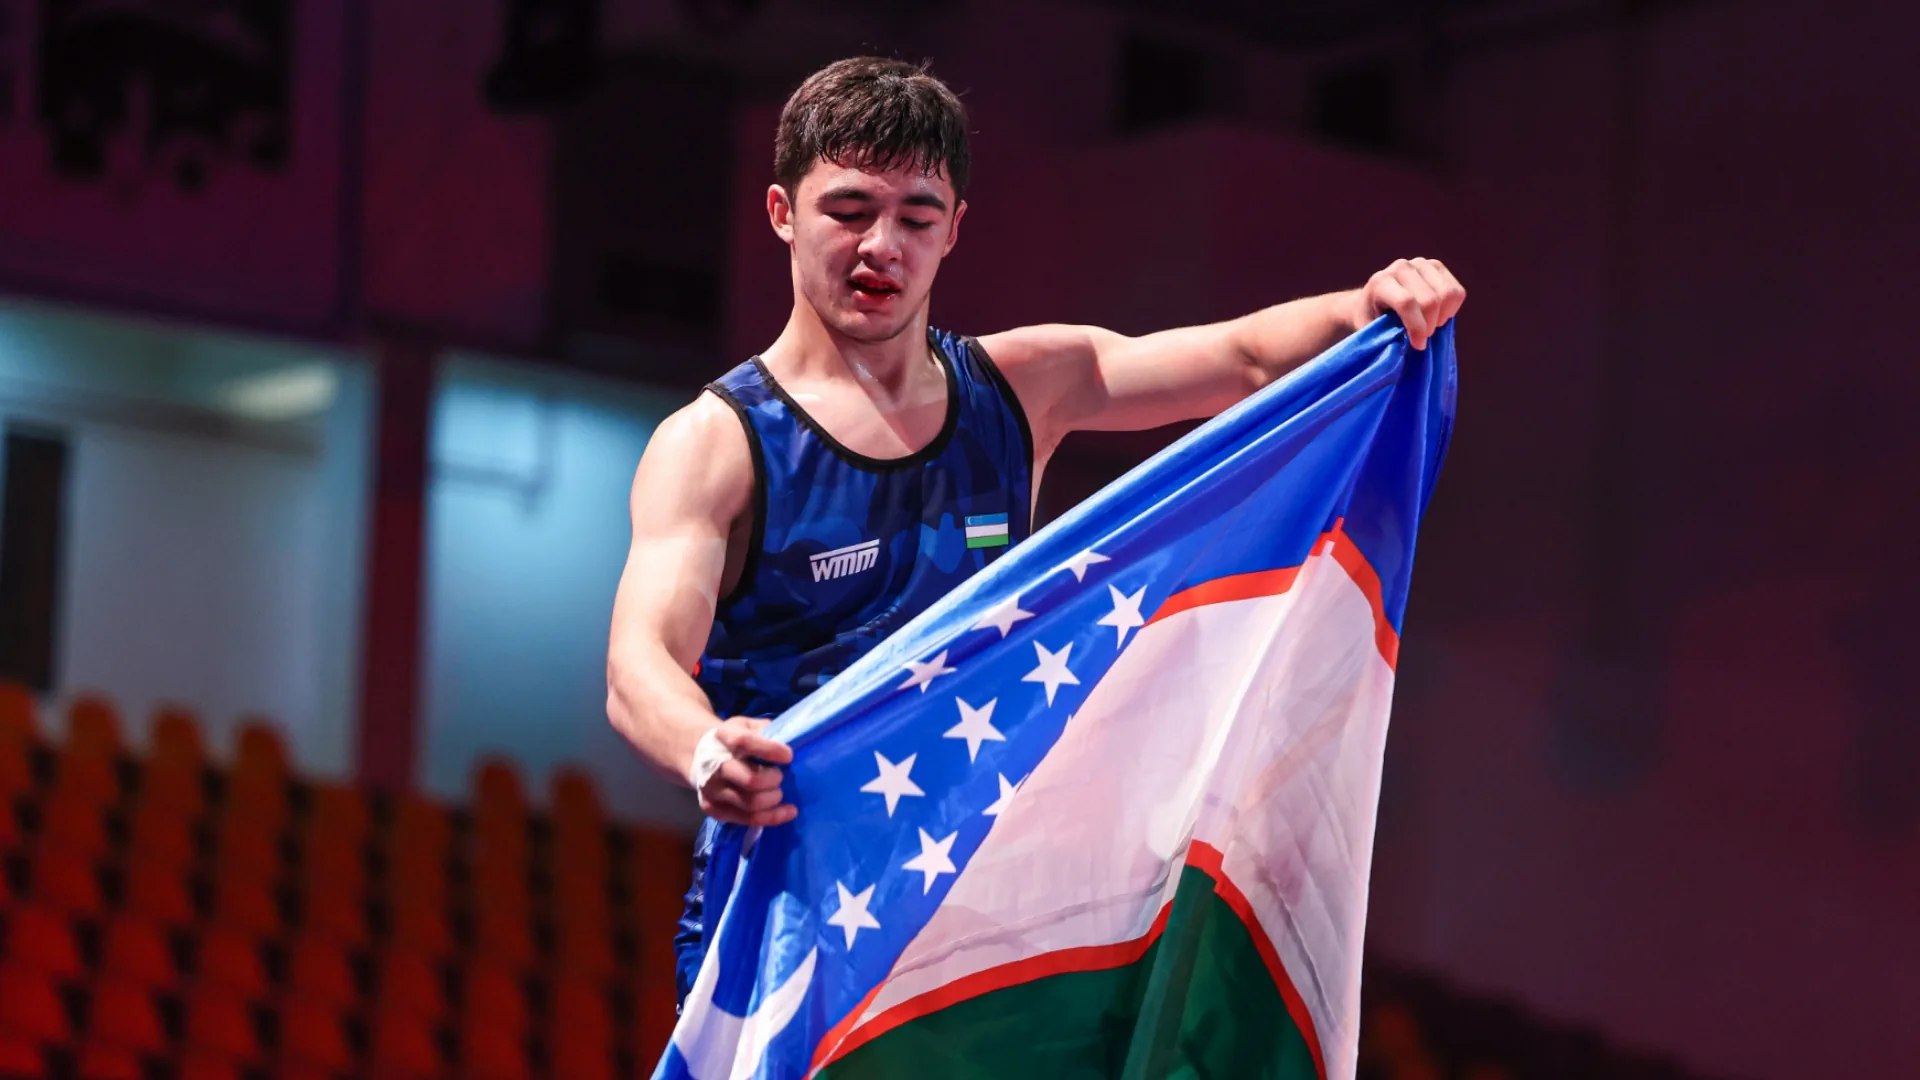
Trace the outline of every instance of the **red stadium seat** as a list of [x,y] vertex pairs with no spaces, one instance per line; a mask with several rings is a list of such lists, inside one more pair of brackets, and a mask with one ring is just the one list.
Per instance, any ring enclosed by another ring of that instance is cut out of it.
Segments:
[[555,833],[566,842],[594,841],[603,845],[606,820],[594,781],[586,771],[577,767],[563,767],[555,771],[550,783]]
[[191,1047],[182,1054],[174,1074],[177,1080],[243,1080],[243,1070],[240,1064],[223,1052],[199,1047]]
[[241,930],[262,939],[278,939],[284,931],[284,922],[279,903],[269,885],[264,881],[239,871],[228,871],[216,876],[213,886],[213,919],[221,925]]
[[216,873],[222,876],[240,875],[265,883],[277,882],[281,872],[280,830],[277,825],[252,819],[247,813],[230,809],[223,817],[217,834],[215,859]]
[[20,964],[0,963],[0,1002],[4,1002],[4,1008],[0,1008],[0,1029],[43,1047],[65,1047],[73,1041],[73,1023],[54,977]]
[[81,1049],[74,1064],[74,1074],[78,1080],[145,1080],[146,1070],[141,1055],[133,1051],[89,1041]]
[[[615,1072],[611,1051],[606,1045],[580,1041],[563,1041],[547,1043],[550,1067],[548,1076],[569,1080],[614,1080]],[[653,1062],[646,1063],[650,1069]]]
[[85,799],[104,807],[117,804],[121,796],[118,758],[102,754],[70,749],[59,754],[55,768],[54,791],[61,794]]
[[347,1073],[356,1069],[355,1055],[346,1035],[339,1012],[323,1003],[292,997],[284,1003],[280,1012],[279,1055],[284,1064],[319,1068],[332,1073]]
[[[609,1054],[616,1038],[607,996],[600,983],[590,979],[563,975],[555,978],[550,987],[546,1041],[549,1048],[572,1046],[588,1048],[603,1059]],[[558,1068],[556,1063],[555,1074],[573,1077],[574,1071]]]
[[62,791],[54,794],[43,804],[40,831],[46,842],[57,845],[74,854],[97,860],[106,855],[111,846],[103,807],[93,799]]
[[392,906],[430,906],[445,909],[451,894],[451,887],[444,858],[429,858],[423,856],[389,863],[382,893]]
[[402,1011],[381,1009],[370,1017],[369,1075],[384,1080],[434,1080],[447,1074],[446,1064],[434,1026],[421,1018]]
[[217,987],[248,999],[263,999],[269,989],[269,979],[260,947],[251,933],[217,922],[205,928],[196,945],[194,970],[196,982],[203,987]]
[[508,908],[481,907],[475,913],[474,948],[479,955],[517,969],[527,969],[533,965],[538,955],[532,926],[526,913]]
[[265,1063],[260,1034],[252,1006],[244,996],[225,986],[206,985],[197,988],[189,998],[186,1007],[186,1039],[194,1046],[242,1066],[257,1066]]
[[390,945],[381,952],[376,980],[375,998],[378,1010],[405,1012],[437,1025],[449,1015],[445,987],[438,963],[427,955],[401,945]]
[[520,976],[516,970],[482,960],[476,960],[467,966],[464,975],[461,1009],[463,1016],[512,1033],[516,1038],[524,1035],[528,1028],[529,1012],[524,988]]
[[471,1080],[530,1080],[531,1071],[525,1038],[506,1028],[490,1023],[469,1014],[462,1023],[460,1033],[460,1075]]
[[331,884],[324,879],[309,879],[302,898],[302,927],[305,932],[323,937],[344,946],[365,947],[371,939],[364,906],[359,890],[346,882]]
[[0,741],[21,746],[30,746],[42,742],[37,699],[27,687],[13,680],[0,680]]
[[347,953],[337,943],[307,935],[296,939],[289,947],[288,972],[288,987],[301,998],[324,1004],[338,1010],[357,1010],[361,1002],[362,992]]
[[22,905],[13,908],[2,916],[5,920],[5,954],[8,961],[35,969],[61,981],[77,979],[87,972],[74,930],[64,914],[33,905]]
[[395,799],[393,813],[393,819],[388,831],[388,844],[401,854],[443,857],[451,845],[452,821],[446,808],[416,793],[405,793]]
[[197,819],[204,813],[207,803],[205,779],[202,770],[162,761],[150,762],[142,772],[138,797],[140,811],[163,810],[174,817],[189,820]]
[[89,1010],[88,1032],[90,1043],[130,1053],[158,1056],[171,1050],[171,1042],[152,991],[147,987],[126,979],[109,977],[98,981],[94,987]]
[[199,857],[192,819],[186,810],[154,792],[143,789],[141,798],[133,812],[129,833],[129,846],[141,859],[159,862],[184,871],[193,867]]
[[0,736],[0,800],[10,801],[16,796],[32,792],[35,782],[28,744]]
[[319,835],[357,844],[365,841],[371,830],[371,813],[365,792],[356,786],[334,782],[318,782],[311,787],[312,802],[307,827],[309,837]]
[[121,914],[113,918],[107,925],[102,946],[102,970],[110,976],[143,986],[171,991],[179,985],[178,967],[167,932],[160,924],[138,915]]
[[239,773],[272,773],[285,778],[289,774],[288,755],[278,727],[267,717],[251,715],[242,719],[237,733],[234,772]]
[[563,912],[556,925],[556,961],[558,969],[573,976],[605,981],[617,973],[618,968],[604,912],[597,913],[597,918]]
[[103,914],[106,906],[97,868],[93,860],[55,845],[41,844],[33,855],[30,873],[30,893],[42,903],[75,916],[97,917]]
[[411,899],[402,893],[392,910],[391,940],[432,957],[441,958],[450,956],[454,948],[453,933],[443,904]]
[[0,1026],[0,1076],[11,1078],[39,1078],[49,1075],[46,1060],[38,1042],[30,1037],[18,1034]]
[[560,910],[611,925],[612,881],[604,858],[597,864],[585,859],[572,858],[561,852],[556,852],[551,874],[554,899]]
[[192,710],[176,705],[162,705],[155,713],[150,738],[152,749],[148,759],[149,767],[160,766],[168,770],[198,774],[205,764],[204,745],[197,716]]
[[527,812],[527,801],[518,771],[511,761],[497,757],[491,757],[481,762],[475,772],[473,784],[475,817],[515,819],[524,822]]
[[629,907],[629,925],[645,939],[667,940],[682,910],[681,901],[691,874],[691,842],[684,838],[644,829],[634,829],[630,835],[630,854],[628,860],[629,892],[634,900]]
[[193,923],[198,917],[196,905],[188,885],[188,880],[179,867],[158,860],[136,857],[127,865],[124,906],[128,912],[142,916],[168,927],[181,927]]
[[290,813],[290,800],[286,779],[283,775],[267,773],[235,773],[229,774],[221,810],[222,818],[239,817],[256,831],[278,831],[287,825]]
[[318,886],[330,891],[349,892],[359,897],[365,890],[368,875],[364,841],[311,826],[304,836],[298,867],[298,875],[305,891]]
[[673,971],[670,967],[649,969],[634,987],[633,1048],[637,1061],[656,1062],[665,1051],[677,1020],[676,1003],[677,990]]
[[110,700],[97,694],[84,694],[77,697],[69,704],[67,712],[68,730],[66,743],[67,752],[112,758],[119,755],[124,749],[118,712]]
[[271,1072],[272,1080],[335,1080],[339,1074],[335,1071],[318,1065],[296,1061],[284,1061]]

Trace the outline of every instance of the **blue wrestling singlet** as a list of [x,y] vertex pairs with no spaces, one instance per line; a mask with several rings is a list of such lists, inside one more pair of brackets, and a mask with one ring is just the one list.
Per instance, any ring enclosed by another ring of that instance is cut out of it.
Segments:
[[[707,387],[733,408],[745,427],[756,465],[752,538],[738,584],[721,602],[695,676],[717,715],[775,718],[1030,533],[1032,436],[1014,393],[975,340],[930,329],[930,346],[947,374],[947,410],[942,428],[924,448],[906,457],[881,460],[845,449],[788,396],[757,356]],[[704,892],[715,838],[725,826],[708,819],[696,839],[693,879],[675,941],[679,996],[687,994],[705,951]]]

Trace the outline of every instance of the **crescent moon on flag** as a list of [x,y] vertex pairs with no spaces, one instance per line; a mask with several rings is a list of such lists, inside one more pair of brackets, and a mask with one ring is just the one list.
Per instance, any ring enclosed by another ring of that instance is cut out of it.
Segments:
[[717,935],[714,948],[709,951],[673,1032],[672,1041],[686,1061],[688,1072],[696,1080],[749,1080],[765,1056],[768,1047],[795,1016],[810,987],[818,950],[812,948],[782,986],[765,995],[756,1009],[744,1016],[733,1015],[713,1003],[713,989],[718,977]]

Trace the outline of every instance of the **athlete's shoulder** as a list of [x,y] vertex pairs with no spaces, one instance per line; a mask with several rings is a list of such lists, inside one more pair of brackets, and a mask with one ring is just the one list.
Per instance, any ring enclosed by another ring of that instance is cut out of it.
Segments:
[[729,517],[747,506],[756,479],[753,452],[739,415],[713,392],[704,391],[691,402],[665,417],[650,435],[635,477],[633,496],[636,503],[657,500],[679,504],[696,503]]

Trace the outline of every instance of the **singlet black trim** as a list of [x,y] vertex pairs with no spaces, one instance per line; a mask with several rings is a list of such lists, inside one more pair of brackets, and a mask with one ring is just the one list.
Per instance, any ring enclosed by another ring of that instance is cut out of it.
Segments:
[[729,391],[716,382],[706,387],[730,407],[742,423],[750,448],[754,474],[753,518],[748,549],[736,586],[718,603],[721,608],[730,607],[744,597],[752,586],[764,540],[764,533],[768,512],[768,486],[761,440],[744,405]]
[[844,446],[789,396],[757,354],[750,361],[772,393],[792,412],[795,417],[838,456],[854,467],[871,472],[890,472],[918,466],[936,457],[945,449],[958,425],[960,390],[953,360],[940,345],[929,328],[928,341],[946,375],[947,407],[942,429],[926,445],[913,453],[900,458],[880,459],[860,454]]
[[1036,494],[1033,489],[1034,458],[1035,454],[1034,442],[1027,415],[1013,388],[979,341],[973,337],[964,337],[963,341],[985,370],[1015,417],[1025,448],[1028,488],[1027,528],[1030,535],[1032,528],[1033,501]]

